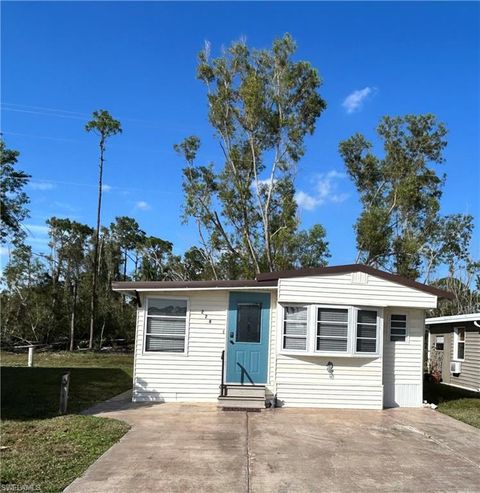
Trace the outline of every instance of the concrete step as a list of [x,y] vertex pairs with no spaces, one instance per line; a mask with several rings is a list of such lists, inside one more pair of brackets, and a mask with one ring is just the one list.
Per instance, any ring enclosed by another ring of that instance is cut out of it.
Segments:
[[226,385],[225,396],[230,397],[236,397],[240,398],[247,397],[260,397],[265,399],[265,386],[255,385],[257,386],[247,385]]
[[260,409],[265,408],[265,397],[239,397],[219,396],[218,399],[218,407],[225,409]]

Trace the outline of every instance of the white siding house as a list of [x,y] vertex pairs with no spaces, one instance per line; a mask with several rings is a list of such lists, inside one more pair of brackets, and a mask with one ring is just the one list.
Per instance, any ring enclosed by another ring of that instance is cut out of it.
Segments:
[[138,306],[135,349],[133,401],[153,401],[216,402],[218,398],[224,407],[265,407],[265,402],[280,406],[378,409],[395,406],[416,407],[422,404],[422,369],[424,310],[436,306],[438,296],[450,296],[446,292],[361,265],[354,265],[260,274],[255,281],[114,282],[113,289],[136,297]]

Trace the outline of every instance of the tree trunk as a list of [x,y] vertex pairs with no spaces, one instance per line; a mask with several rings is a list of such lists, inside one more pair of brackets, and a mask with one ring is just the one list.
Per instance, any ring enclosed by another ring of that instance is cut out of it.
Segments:
[[74,349],[74,344],[75,322],[76,309],[77,295],[77,282],[74,282],[73,289],[73,298],[71,315],[70,326],[70,340],[69,351],[73,351]]
[[102,135],[99,146],[100,148],[99,173],[98,192],[97,218],[95,238],[94,251],[94,260],[92,282],[92,288],[90,304],[90,328],[89,349],[93,350],[93,342],[96,312],[96,299],[98,268],[98,255],[99,237],[101,213],[102,191],[103,168],[104,160],[105,140]]
[[[126,250],[125,248],[124,259],[123,279],[125,282],[127,279],[127,258],[128,260],[127,253],[127,248]],[[122,310],[124,313],[125,309],[125,296],[122,296]]]
[[102,328],[101,329],[100,340],[100,344],[99,349],[101,350],[103,342],[103,337],[105,325],[105,320],[103,320]]

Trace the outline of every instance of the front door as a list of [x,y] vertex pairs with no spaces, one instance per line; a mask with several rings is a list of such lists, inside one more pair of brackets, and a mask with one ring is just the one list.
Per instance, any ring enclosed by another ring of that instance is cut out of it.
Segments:
[[267,383],[268,365],[269,338],[270,294],[260,293],[230,292],[227,331],[227,361],[226,382],[232,384],[243,384],[250,385]]

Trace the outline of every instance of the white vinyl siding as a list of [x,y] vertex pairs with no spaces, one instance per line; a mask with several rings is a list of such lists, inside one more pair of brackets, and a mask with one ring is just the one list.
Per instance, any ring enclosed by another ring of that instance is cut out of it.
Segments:
[[[405,308],[400,311],[407,316],[408,332],[408,339],[404,342],[391,341],[389,324],[386,324],[384,341],[383,358],[384,399],[385,407],[418,407],[422,405],[423,360],[424,314],[423,310]],[[392,314],[399,313],[396,308],[385,309],[385,319],[390,320]]]
[[[307,344],[310,348],[310,352],[294,352],[284,350],[282,341],[279,344],[276,359],[275,387],[278,401],[284,406],[293,407],[341,408],[381,409],[383,405],[381,338],[380,330],[383,325],[381,310],[376,310],[378,327],[377,342],[379,354],[355,354],[356,332],[355,324],[357,319],[356,310],[363,309],[345,306],[322,306],[310,305],[309,323],[313,329],[308,332],[311,336]],[[327,355],[314,350],[316,346],[318,325],[329,328],[319,332],[327,339],[327,334],[333,334],[337,340],[340,332],[344,333],[345,310],[348,314],[348,353],[330,351]],[[327,370],[328,362],[333,363],[333,378]],[[278,309],[279,317],[283,317],[283,307]]]
[[[285,407],[345,408],[381,409],[383,405],[382,366],[382,357],[370,357],[361,359],[330,356],[310,356],[290,355],[279,353],[277,357],[276,388],[277,398]],[[326,367],[328,362],[333,362],[334,378],[330,377]]]
[[[181,293],[176,292],[164,293],[161,296],[149,293],[141,297],[142,305],[137,312],[137,328],[134,373],[134,383],[133,400],[138,401],[150,401],[169,402],[173,401],[206,402],[216,402],[218,396],[221,377],[221,354],[225,347],[225,335],[227,319],[228,291],[206,291],[194,292],[185,291]],[[146,323],[146,298],[151,296],[166,297],[181,297],[189,299],[186,349],[186,353],[143,351]]]
[[436,308],[437,296],[368,274],[362,275],[362,282],[357,282],[359,277],[352,273],[317,276],[280,279],[278,283],[278,302],[283,303],[317,304],[334,305],[353,305],[381,307],[392,306],[403,307]]

